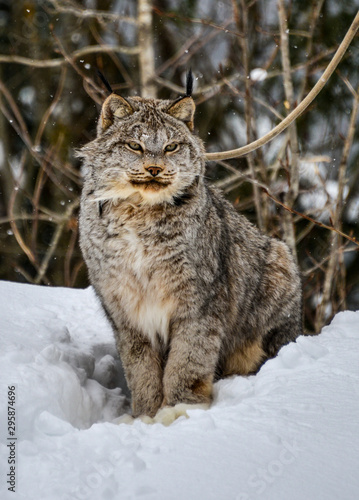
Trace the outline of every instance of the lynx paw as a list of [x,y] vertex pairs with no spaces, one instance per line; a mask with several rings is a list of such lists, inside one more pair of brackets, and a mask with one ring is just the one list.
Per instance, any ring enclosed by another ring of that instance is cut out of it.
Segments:
[[157,413],[153,419],[153,423],[160,423],[164,425],[164,426],[168,426],[181,416],[188,418],[187,410],[197,409],[201,409],[206,410],[208,409],[210,405],[206,403],[198,404],[192,404],[180,403],[174,406],[166,406],[160,409],[159,409]]
[[143,415],[135,419],[130,414],[125,414],[120,417],[114,421],[118,424],[124,424],[131,425],[136,421],[134,420],[139,420],[147,424],[151,424],[160,423],[165,426],[168,426],[174,422],[178,418],[182,416],[189,418],[187,411],[189,410],[198,409],[207,410],[210,405],[206,403],[198,404],[192,404],[180,403],[174,406],[166,406],[158,410],[157,414],[153,418],[146,415]]
[[154,423],[154,419],[146,415],[141,416],[136,419],[131,416],[132,415],[127,414],[123,414],[123,415],[116,419],[115,423],[119,425],[122,424],[132,425],[135,421],[136,420],[140,420],[145,423],[149,424],[153,424]]

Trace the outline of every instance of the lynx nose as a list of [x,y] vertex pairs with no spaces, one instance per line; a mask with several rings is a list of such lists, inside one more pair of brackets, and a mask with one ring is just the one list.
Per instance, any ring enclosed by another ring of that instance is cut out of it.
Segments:
[[161,167],[157,166],[149,166],[144,168],[154,177],[156,177],[163,169]]

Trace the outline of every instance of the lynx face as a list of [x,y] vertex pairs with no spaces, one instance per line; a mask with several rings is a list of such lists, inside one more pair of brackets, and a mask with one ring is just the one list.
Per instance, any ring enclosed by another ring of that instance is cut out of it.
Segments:
[[112,201],[128,199],[145,204],[153,205],[164,202],[172,203],[204,172],[203,151],[202,141],[191,133],[195,106],[192,98],[187,97],[174,101],[167,101],[136,98],[125,99],[112,93],[104,103],[98,125],[98,137],[82,149],[80,155],[87,159],[87,169],[94,183],[94,199],[98,201]]

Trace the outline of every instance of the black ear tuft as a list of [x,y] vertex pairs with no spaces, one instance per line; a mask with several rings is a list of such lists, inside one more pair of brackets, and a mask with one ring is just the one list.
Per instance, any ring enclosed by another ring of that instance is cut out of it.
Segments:
[[97,69],[97,74],[111,95],[112,92],[113,94],[113,90],[109,82],[108,81],[99,69]]
[[192,71],[190,68],[189,70],[186,77],[186,96],[189,97],[192,95],[193,87],[193,76]]

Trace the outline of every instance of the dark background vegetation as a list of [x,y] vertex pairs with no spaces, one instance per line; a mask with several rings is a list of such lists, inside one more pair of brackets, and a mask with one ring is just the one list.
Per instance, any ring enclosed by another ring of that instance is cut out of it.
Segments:
[[[314,1],[238,0],[120,0],[114,1],[0,0],[0,279],[58,286],[87,287],[87,275],[78,246],[78,202],[81,185],[80,165],[73,155],[75,149],[94,137],[100,106],[107,94],[96,74],[97,67],[104,73],[116,92],[125,95],[155,95],[160,98],[175,98],[183,92],[186,71],[191,67],[195,77],[196,131],[205,142],[208,152],[236,148],[262,136],[277,124],[310,90],[323,72],[349,27],[359,7],[357,1],[318,0]],[[359,307],[359,257],[355,243],[298,215],[286,211],[259,187],[265,185],[274,197],[294,209],[359,239],[359,150],[357,125],[359,46],[357,35],[334,75],[313,103],[298,119],[291,135],[286,131],[269,144],[245,157],[208,165],[208,178],[221,186],[235,206],[268,233],[291,242],[303,274],[306,328],[316,331],[340,309]],[[285,7],[291,70],[288,74],[293,87],[292,103],[285,92],[283,62],[283,30],[278,19],[279,3]],[[293,189],[295,172],[299,173],[299,185]],[[297,151],[293,146],[293,136],[298,141]],[[147,7],[149,15],[140,18]]]

